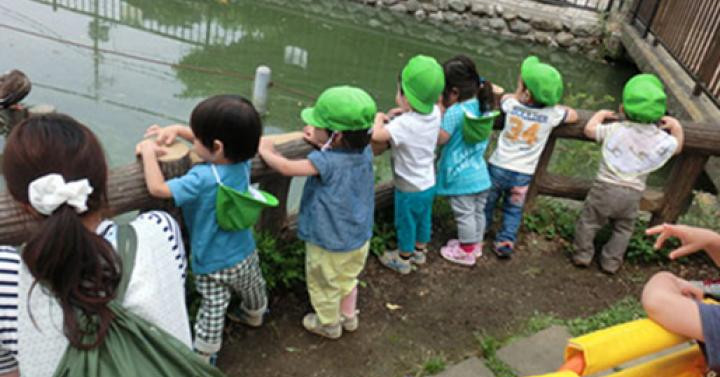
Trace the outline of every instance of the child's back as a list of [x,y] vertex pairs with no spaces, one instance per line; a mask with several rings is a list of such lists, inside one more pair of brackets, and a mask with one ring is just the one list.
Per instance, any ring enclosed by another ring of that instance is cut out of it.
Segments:
[[397,189],[412,192],[423,191],[435,185],[435,153],[437,138],[441,123],[441,115],[438,107],[434,107],[430,114],[421,114],[414,111],[407,112],[392,120],[386,127],[391,136],[392,156],[394,171],[394,184]]

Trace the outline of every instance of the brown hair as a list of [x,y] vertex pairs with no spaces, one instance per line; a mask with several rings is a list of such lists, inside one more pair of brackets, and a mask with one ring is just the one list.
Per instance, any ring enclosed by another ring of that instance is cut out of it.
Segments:
[[474,62],[468,57],[464,55],[458,55],[443,63],[443,68],[445,76],[446,82],[442,95],[443,102],[447,105],[447,100],[454,88],[458,93],[458,102],[466,101],[474,96],[478,99],[481,112],[487,112],[496,109],[498,106],[497,101],[494,95],[491,82],[479,76]]
[[87,201],[88,211],[83,214],[77,214],[74,208],[66,204],[61,205],[50,215],[45,217],[40,225],[29,238],[21,256],[35,280],[30,295],[38,282],[51,291],[57,299],[62,309],[64,318],[64,333],[73,347],[90,350],[103,342],[113,317],[107,303],[114,299],[121,276],[121,261],[108,242],[84,226],[81,217],[85,214],[96,213],[106,207],[107,166],[102,148],[98,140],[90,130],[69,116],[60,114],[49,114],[30,118],[14,128],[8,138],[4,151],[3,170],[8,189],[12,197],[22,204],[29,205],[28,186],[33,180],[50,173],[59,174],[68,182],[87,178],[93,190]]

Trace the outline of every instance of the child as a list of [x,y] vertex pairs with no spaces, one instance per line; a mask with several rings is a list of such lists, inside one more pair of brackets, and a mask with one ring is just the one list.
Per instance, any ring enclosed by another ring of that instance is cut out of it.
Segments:
[[386,252],[379,258],[380,262],[387,267],[402,274],[408,274],[412,271],[411,261],[417,264],[425,263],[427,247],[431,234],[431,223],[432,207],[435,191],[434,153],[441,121],[441,113],[439,107],[435,105],[445,85],[442,67],[431,57],[419,55],[411,59],[402,71],[395,100],[400,109],[391,110],[391,114],[401,114],[385,125],[389,118],[386,114],[377,113],[372,135],[373,142],[391,143],[394,176],[395,220],[399,250]]
[[586,199],[575,233],[573,262],[576,266],[589,267],[595,252],[593,242],[596,232],[609,221],[613,221],[613,234],[601,252],[600,263],[602,271],[613,274],[620,268],[634,225],[647,176],[664,165],[672,155],[680,152],[683,142],[683,132],[680,123],[672,117],[664,116],[666,109],[666,96],[659,78],[650,74],[640,74],[629,80],[623,91],[623,104],[619,110],[627,116],[626,121],[601,124],[606,120],[615,116],[612,111],[600,110],[588,122],[585,128],[585,135],[602,143],[602,160],[597,177]]
[[[191,265],[197,289],[203,299],[196,317],[194,347],[196,352],[213,363],[221,347],[225,316],[232,290],[240,296],[241,304],[238,311],[228,315],[231,319],[253,327],[260,327],[267,305],[265,283],[260,268],[259,259],[251,229],[225,231],[219,227],[216,217],[216,196],[220,183],[240,191],[248,191],[250,171],[250,160],[256,153],[262,132],[260,117],[250,102],[240,96],[220,95],[206,99],[196,106],[191,115],[189,127],[177,125],[161,128],[154,126],[149,129],[147,135],[157,135],[157,141],[145,140],[138,144],[138,151],[142,156],[144,171],[148,190],[152,196],[160,198],[173,198],[175,204],[181,208],[185,222],[190,232],[191,250]],[[195,166],[185,175],[165,182],[157,160],[158,143],[172,143],[177,135],[193,143],[193,149],[204,162]]]
[[[443,66],[446,83],[442,96],[443,105],[447,108],[442,120],[442,127],[439,133],[438,144],[444,146],[438,165],[437,194],[448,196],[458,227],[458,239],[448,241],[447,245],[441,248],[441,254],[446,260],[471,267],[482,253],[482,244],[485,228],[485,204],[490,186],[490,179],[484,156],[494,119],[489,113],[496,108],[492,84],[479,76],[473,61],[465,55],[459,55],[445,62]],[[484,128],[482,136],[477,140],[467,140],[464,133],[464,127]],[[484,123],[477,122],[484,119]]]
[[522,63],[518,86],[516,93],[504,95],[501,101],[501,109],[506,115],[504,128],[499,136],[496,148],[489,160],[489,171],[492,183],[488,197],[485,212],[487,228],[491,227],[494,208],[500,196],[504,196],[502,225],[496,235],[493,249],[499,258],[508,258],[512,255],[518,229],[521,222],[525,197],[540,156],[553,129],[563,123],[573,123],[577,121],[577,113],[572,109],[558,104],[563,95],[563,81],[560,73],[549,64],[541,63],[537,57],[531,55]]
[[306,280],[311,303],[315,312],[307,314],[303,320],[303,325],[308,331],[327,338],[336,339],[341,338],[343,330],[355,332],[359,323],[356,307],[358,276],[363,270],[369,249],[369,241],[372,235],[374,207],[374,176],[369,132],[376,110],[375,102],[364,90],[348,86],[328,88],[321,95],[313,108],[305,109],[301,114],[302,119],[309,125],[305,127],[305,137],[309,142],[322,148],[309,154],[306,160],[289,160],[276,152],[271,141],[263,138],[260,148],[260,155],[269,166],[285,176],[308,176],[303,192],[299,216],[298,237],[306,242]]
[[[646,284],[642,293],[642,303],[648,317],[670,331],[704,343],[704,351],[709,369],[720,372],[720,306],[700,302],[706,295],[717,300],[719,284],[715,281],[687,281],[668,272],[658,272]],[[669,237],[677,237],[683,245],[670,253],[670,259],[676,259],[704,249],[716,265],[720,266],[720,235],[710,230],[680,225],[663,224],[646,230],[647,235],[659,234],[654,248],[660,248]]]

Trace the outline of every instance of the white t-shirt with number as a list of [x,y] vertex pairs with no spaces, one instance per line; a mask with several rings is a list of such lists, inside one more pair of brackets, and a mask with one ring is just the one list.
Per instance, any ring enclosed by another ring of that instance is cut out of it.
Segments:
[[538,161],[546,143],[553,129],[564,121],[567,113],[566,109],[560,106],[534,107],[523,104],[513,97],[508,97],[502,101],[501,107],[506,116],[504,127],[498,139],[497,146],[489,160],[490,164],[509,170],[530,175],[534,174]]

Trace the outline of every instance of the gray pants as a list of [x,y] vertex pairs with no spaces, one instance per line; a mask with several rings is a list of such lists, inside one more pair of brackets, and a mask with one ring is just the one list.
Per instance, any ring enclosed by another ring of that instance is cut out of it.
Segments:
[[453,211],[458,228],[458,238],[460,243],[471,244],[482,242],[484,235],[486,223],[485,214],[485,207],[489,191],[485,191],[477,194],[469,195],[451,196],[449,199],[450,205]]
[[634,228],[634,223],[638,213],[639,205],[643,193],[631,188],[599,181],[595,181],[585,201],[583,210],[576,226],[574,244],[575,251],[573,258],[575,264],[590,265],[595,252],[593,242],[596,234],[602,227],[611,222],[613,231],[610,239],[603,247],[600,260],[601,267],[608,272],[616,272],[622,264],[625,252]]

